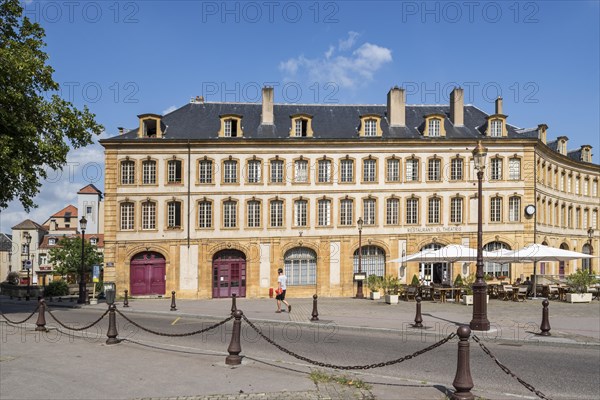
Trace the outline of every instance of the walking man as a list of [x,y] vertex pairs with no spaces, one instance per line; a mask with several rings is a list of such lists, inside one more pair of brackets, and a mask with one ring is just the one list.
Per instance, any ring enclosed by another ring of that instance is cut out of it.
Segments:
[[279,267],[278,272],[278,286],[276,299],[277,301],[277,309],[276,313],[281,313],[281,301],[287,306],[289,312],[291,312],[291,305],[285,300],[287,284],[287,276],[283,273],[283,269]]

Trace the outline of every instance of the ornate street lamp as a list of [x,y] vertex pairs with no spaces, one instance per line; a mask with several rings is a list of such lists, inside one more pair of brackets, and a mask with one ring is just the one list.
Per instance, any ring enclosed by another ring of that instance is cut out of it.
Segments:
[[487,317],[487,285],[484,279],[483,263],[482,224],[482,183],[487,153],[487,149],[479,142],[472,152],[474,161],[474,166],[477,171],[478,187],[478,209],[477,242],[476,279],[473,285],[473,315],[470,325],[471,330],[488,331],[490,328],[490,323]]
[[[589,241],[590,251],[590,255],[593,255],[593,241],[594,231],[593,227],[590,227],[587,232],[588,237]],[[590,274],[593,274],[593,258],[589,259],[589,270]]]
[[30,259],[30,245],[32,238],[28,231],[23,234],[27,247],[27,260],[26,264],[27,272],[27,284],[26,301],[30,301],[30,272],[31,268]]
[[81,254],[80,278],[79,285],[79,291],[78,304],[85,304],[87,299],[86,298],[86,285],[85,280],[84,261],[85,241],[84,237],[87,221],[84,215],[80,220],[81,237],[82,241]]
[[358,257],[359,255],[358,262],[358,276],[356,277],[357,281],[357,289],[356,298],[360,299],[364,299],[363,286],[362,265],[362,236],[363,220],[361,216],[357,222],[358,229],[359,233],[359,250]]

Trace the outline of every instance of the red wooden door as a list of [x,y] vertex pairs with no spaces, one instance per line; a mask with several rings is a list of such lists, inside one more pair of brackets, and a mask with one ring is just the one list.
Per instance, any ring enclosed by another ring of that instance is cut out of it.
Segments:
[[165,273],[166,263],[164,257],[157,253],[151,252],[137,254],[131,261],[130,266],[130,287],[131,295],[165,295],[166,279]]
[[213,297],[217,298],[230,297],[233,293],[238,297],[245,297],[246,291],[246,263],[244,259],[238,258],[240,259],[217,259],[213,261]]

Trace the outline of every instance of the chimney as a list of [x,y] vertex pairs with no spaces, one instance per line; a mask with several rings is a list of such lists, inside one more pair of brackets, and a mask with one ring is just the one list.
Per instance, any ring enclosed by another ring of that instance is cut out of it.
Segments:
[[538,127],[537,131],[538,133],[538,139],[542,141],[542,143],[546,144],[547,142],[547,132],[548,126],[545,124],[539,124]]
[[450,95],[450,119],[454,126],[464,126],[464,92],[462,88],[454,88]]
[[502,101],[502,97],[498,97],[495,102],[495,114],[503,114],[503,108]]
[[262,112],[261,125],[273,125],[274,123],[273,102],[274,98],[273,89],[272,87],[264,87],[262,90]]
[[399,88],[395,86],[388,92],[387,105],[387,110],[389,121],[390,127],[406,127],[405,117],[406,111],[405,90]]
[[120,135],[124,133],[124,127],[119,127],[117,128]]

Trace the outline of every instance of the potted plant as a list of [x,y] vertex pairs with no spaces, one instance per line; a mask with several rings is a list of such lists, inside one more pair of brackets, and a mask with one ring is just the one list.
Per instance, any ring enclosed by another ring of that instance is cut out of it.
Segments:
[[[473,288],[472,286],[476,279],[475,274],[471,274],[463,279],[463,287],[466,293],[462,297],[462,304],[467,305],[473,305]],[[486,294],[486,303],[489,303],[489,296],[490,295]]]
[[420,286],[420,283],[418,278],[415,273],[412,278],[411,283],[410,285],[413,286],[417,287]]
[[381,296],[379,290],[381,288],[382,284],[382,279],[381,277],[374,274],[370,274],[367,280],[367,285],[370,292],[370,298],[373,300],[379,300]]
[[397,304],[399,296],[398,294],[399,288],[399,281],[397,277],[389,276],[385,276],[387,277],[383,278],[384,282],[383,286],[385,289],[385,302],[388,304]]
[[594,276],[590,274],[588,270],[577,269],[574,273],[570,274],[567,278],[567,284],[570,288],[573,293],[567,293],[567,302],[573,303],[580,302],[588,302],[588,303],[592,301],[592,293],[587,292],[589,286],[590,286],[596,282],[596,280]]

